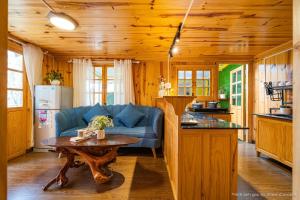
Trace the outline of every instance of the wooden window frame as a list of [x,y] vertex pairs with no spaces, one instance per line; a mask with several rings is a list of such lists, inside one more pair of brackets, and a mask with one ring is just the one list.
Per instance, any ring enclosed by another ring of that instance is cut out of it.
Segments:
[[[102,105],[107,105],[107,81],[112,79],[108,79],[107,74],[107,69],[110,68],[114,68],[114,66],[110,64],[98,64],[100,65],[95,65],[94,68],[93,75],[94,79],[93,80],[95,85],[95,81],[97,80],[101,80],[102,82],[102,91],[101,93],[93,91],[93,102],[95,99],[95,94],[102,94],[101,100]],[[101,67],[102,69],[102,79],[96,79],[95,76],[95,72],[96,68],[98,68]]]
[[22,79],[23,85],[22,89],[12,88],[8,88],[8,85],[7,87],[7,91],[22,91],[23,95],[22,104],[22,106],[14,107],[8,107],[8,104],[7,107],[8,111],[16,111],[23,110],[26,106],[26,93],[25,95],[26,89],[26,73],[24,59],[23,51],[22,51],[17,48],[13,46],[7,49],[7,51],[11,51],[16,53],[22,55],[23,59],[22,66],[22,72],[21,70],[11,69],[8,66],[8,61],[7,63],[6,72],[11,71],[15,72],[22,73]]
[[[195,96],[203,99],[207,99],[208,100],[213,98],[214,94],[213,86],[214,84],[213,80],[218,77],[216,76],[215,78],[215,74],[213,68],[214,66],[210,65],[204,66],[194,65],[196,66],[185,65],[181,65],[183,66],[176,66],[176,93],[178,96],[178,72],[181,71],[192,71],[192,96]],[[210,94],[207,96],[197,96],[196,93],[196,89],[197,71],[210,71],[210,87],[209,85],[210,90]],[[183,96],[188,96],[186,95],[180,95]]]

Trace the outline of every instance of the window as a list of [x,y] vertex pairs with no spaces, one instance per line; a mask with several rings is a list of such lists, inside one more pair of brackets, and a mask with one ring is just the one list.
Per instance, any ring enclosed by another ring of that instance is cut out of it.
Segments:
[[196,73],[196,96],[210,96],[210,71],[208,70],[197,70]]
[[23,107],[23,57],[22,55],[12,51],[8,51],[8,56],[7,85],[7,104],[8,108],[14,108]]
[[210,96],[211,94],[211,70],[207,69],[194,69],[192,70],[178,70],[178,90],[177,94],[180,96],[192,96],[190,95],[196,94],[196,96]]
[[106,66],[104,65],[102,66],[98,66],[94,68],[94,103],[99,103],[103,105],[110,105],[114,104],[114,67],[110,66]]
[[179,71],[178,72],[178,95],[183,96],[191,96],[192,94],[192,71],[189,70],[185,71],[181,70]]

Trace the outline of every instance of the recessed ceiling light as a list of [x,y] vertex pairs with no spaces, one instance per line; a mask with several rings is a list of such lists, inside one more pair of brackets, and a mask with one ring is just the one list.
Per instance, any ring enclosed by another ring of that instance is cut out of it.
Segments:
[[52,24],[58,28],[66,30],[75,30],[78,25],[78,23],[71,17],[64,13],[59,13],[50,11],[48,15],[48,18],[51,23]]

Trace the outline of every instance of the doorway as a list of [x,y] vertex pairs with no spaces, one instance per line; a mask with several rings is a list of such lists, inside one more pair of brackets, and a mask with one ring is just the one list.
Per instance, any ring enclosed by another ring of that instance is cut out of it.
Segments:
[[[246,108],[248,107],[246,99],[247,93],[247,87],[248,77],[247,79],[248,73],[248,64],[219,64],[219,98],[220,104],[222,108],[226,108],[231,114],[231,122],[242,125],[246,126],[246,118],[248,109]],[[238,136],[239,140],[244,141],[248,140],[248,130],[239,130]]]

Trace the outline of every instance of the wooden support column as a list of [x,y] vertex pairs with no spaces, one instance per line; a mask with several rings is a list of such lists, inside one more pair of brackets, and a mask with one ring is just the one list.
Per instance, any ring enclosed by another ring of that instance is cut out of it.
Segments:
[[[297,92],[293,92],[293,106],[294,112],[293,110],[294,115],[293,124],[293,137],[294,135],[293,142],[294,146],[293,157],[293,191],[294,195],[293,200],[300,200],[300,94]],[[293,43],[294,47],[293,64],[293,80],[295,89],[300,88],[300,0],[294,0],[293,3]]]
[[5,200],[7,197],[7,141],[6,137],[7,131],[7,92],[6,88],[7,82],[7,35],[8,21],[7,23],[8,17],[8,0],[1,0],[0,3],[0,153],[0,200]]

